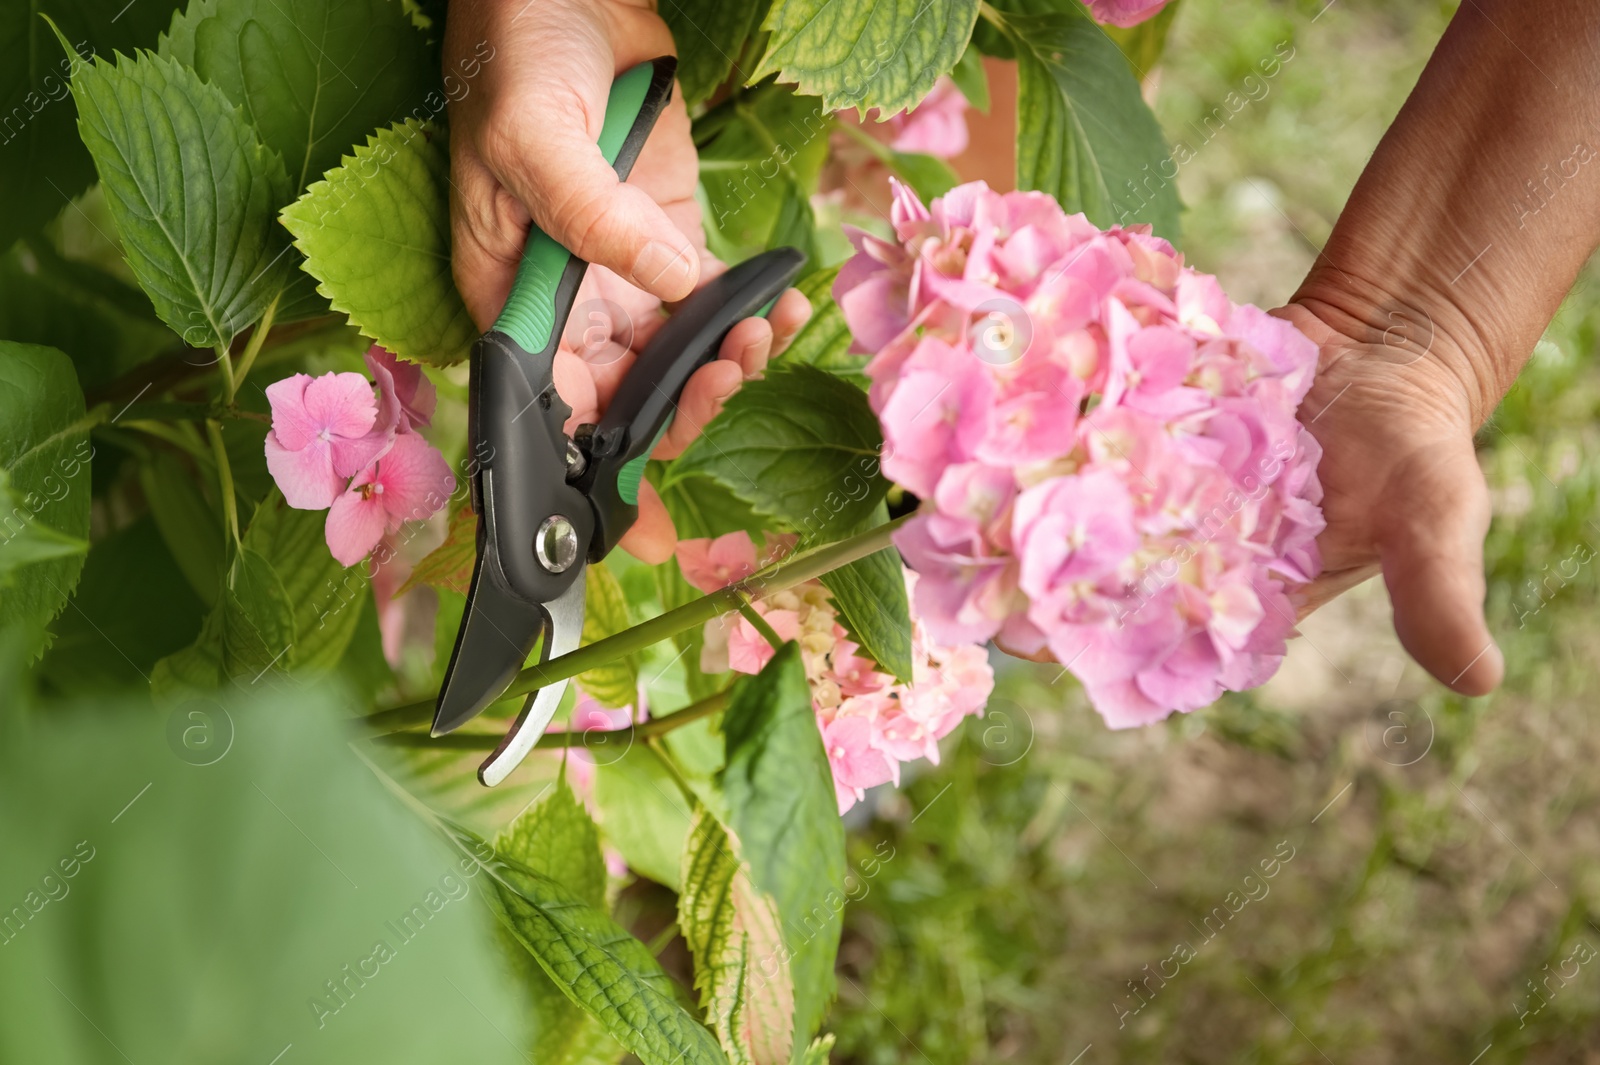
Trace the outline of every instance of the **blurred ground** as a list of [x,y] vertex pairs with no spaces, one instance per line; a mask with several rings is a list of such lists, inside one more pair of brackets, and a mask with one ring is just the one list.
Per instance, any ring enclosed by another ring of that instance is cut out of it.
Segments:
[[[1600,451],[1600,372],[1594,365],[1600,294],[1591,269],[1565,305],[1520,383],[1479,439],[1497,506],[1488,546],[1491,622],[1510,663],[1506,688],[1485,700],[1451,696],[1408,661],[1392,635],[1382,584],[1366,584],[1308,620],[1280,675],[1261,690],[1141,732],[1109,733],[1060,669],[1007,662],[988,718],[967,724],[939,767],[877,802],[850,842],[857,879],[842,953],[836,1060],[859,1062],[1332,1062],[1600,1062],[1600,738],[1590,720],[1600,652],[1596,606],[1597,476],[1586,458]],[[1187,141],[1195,157],[1181,172],[1187,257],[1241,298],[1272,306],[1289,297],[1382,132],[1403,101],[1455,5],[1435,2],[1182,0],[1155,101],[1170,139]],[[1205,141],[1200,120],[1233,90],[1251,100]],[[1281,69],[1263,79],[1258,62],[1277,54]]]

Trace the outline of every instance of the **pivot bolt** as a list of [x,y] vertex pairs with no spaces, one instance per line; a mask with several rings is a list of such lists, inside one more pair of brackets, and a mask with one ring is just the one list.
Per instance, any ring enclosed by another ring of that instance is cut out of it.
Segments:
[[534,540],[535,554],[541,565],[550,573],[563,573],[578,560],[579,548],[577,532],[569,520],[562,515],[552,515],[541,523]]

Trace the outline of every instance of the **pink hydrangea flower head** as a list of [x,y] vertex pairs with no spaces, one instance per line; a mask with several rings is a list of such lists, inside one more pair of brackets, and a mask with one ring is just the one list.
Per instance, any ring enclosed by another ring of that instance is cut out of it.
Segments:
[[[971,182],[924,207],[905,186],[895,186],[894,241],[858,237],[857,255],[841,268],[834,292],[859,349],[869,352],[870,397],[886,437],[884,472],[923,501],[894,540],[916,573],[915,609],[930,636],[956,646],[997,638],[1027,654],[1046,648],[1079,677],[1095,706],[1114,728],[1145,724],[1265,680],[1277,668],[1294,625],[1287,591],[1321,572],[1315,537],[1323,530],[1317,444],[1295,417],[1317,367],[1317,347],[1290,323],[1229,299],[1214,279],[1187,266],[1170,244],[1138,226],[1101,230],[1039,193],[999,193]],[[1120,20],[1162,5],[1095,3]],[[923,737],[897,725],[895,743],[921,742]]]
[[1133,26],[1152,18],[1164,8],[1171,0],[1085,0],[1094,19],[1102,24],[1123,27]]
[[405,521],[426,519],[441,509],[454,491],[455,481],[447,462],[437,450],[414,433],[398,435],[387,453],[355,476],[346,490],[332,503],[324,530],[331,554],[346,567],[356,564],[373,551],[385,533],[398,530]]
[[378,409],[377,426],[392,427],[403,433],[429,425],[437,403],[436,389],[418,364],[400,360],[381,346],[374,345],[364,354],[364,360],[373,377],[378,393]]
[[299,373],[265,387],[271,410],[272,428],[266,439],[267,466],[291,507],[302,509],[328,508],[344,489],[346,480],[374,461],[391,445],[392,434],[371,434],[379,412],[370,384],[358,373],[328,373],[316,378]]

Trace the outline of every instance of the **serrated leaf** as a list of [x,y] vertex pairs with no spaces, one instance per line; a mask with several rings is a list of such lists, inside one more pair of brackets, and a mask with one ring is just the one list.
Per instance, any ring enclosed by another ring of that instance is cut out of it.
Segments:
[[[604,907],[606,873],[596,826],[568,784],[564,772],[550,793],[519,815],[494,841],[494,852],[556,881],[586,904],[597,909]],[[580,1009],[561,992],[517,940],[511,937],[514,949],[524,964],[519,966],[526,987],[531,1017],[530,1039],[540,1061],[558,1065],[601,1059],[615,1062],[625,1052],[594,1018]]]
[[[613,574],[603,561],[588,566],[585,579],[585,611],[581,644],[588,645],[625,630],[633,625],[624,591]],[[576,679],[583,690],[604,707],[615,709],[633,706],[638,700],[639,673],[637,659],[631,655],[578,675]]]
[[780,359],[762,379],[746,383],[671,468],[667,484],[686,476],[709,476],[762,513],[808,538],[836,538],[865,521],[888,489],[877,460],[882,444],[881,428],[863,393],[851,384],[811,366]]
[[1159,236],[1177,238],[1180,205],[1175,185],[1161,171],[1171,161],[1159,124],[1142,98],[1138,84],[1119,48],[1082,9],[1069,8],[1052,15],[1005,14],[1004,21],[1017,52],[1018,86],[1017,187],[1048,192],[1069,212],[1083,211],[1098,226],[1150,222]]
[[162,320],[193,347],[208,347],[227,342],[259,317],[290,276],[286,240],[274,221],[275,209],[288,198],[288,183],[280,156],[262,146],[243,114],[218,88],[206,84],[191,70],[146,51],[132,59],[118,55],[115,66],[101,59],[76,67],[71,88],[79,110],[78,131],[94,159],[109,210],[116,222],[128,262]]
[[208,609],[215,604],[225,561],[222,525],[183,464],[169,452],[155,450],[140,468],[140,484],[156,525],[172,556],[187,582]]
[[775,72],[781,82],[796,82],[803,94],[822,97],[828,110],[877,108],[885,116],[913,107],[931,90],[936,80],[953,69],[970,40],[980,7],[978,0],[882,0],[873,4],[840,3],[835,0],[775,0],[762,26],[770,35],[766,53],[749,80],[751,84]]
[[817,1038],[808,1046],[803,1054],[798,1060],[798,1065],[828,1065],[830,1055],[835,1042],[835,1036],[831,1033]]
[[445,541],[418,562],[407,579],[395,593],[397,597],[420,585],[428,585],[464,595],[469,590],[476,557],[476,540],[477,518],[469,505],[462,504],[451,514]]
[[726,1061],[712,1034],[676,1001],[673,982],[644,944],[617,925],[611,918],[553,879],[498,855],[485,862],[486,844],[467,829],[440,822],[462,852],[477,859],[485,876],[484,886],[497,916],[539,963],[557,987],[604,1026],[615,1039],[647,1065],[712,1065]]
[[620,852],[631,870],[643,876],[676,890],[680,873],[679,862],[692,814],[677,784],[654,751],[638,743],[616,758],[609,754],[595,766],[595,798],[601,813],[601,828],[606,839]]
[[739,529],[756,535],[764,530],[766,521],[749,506],[712,478],[701,476],[668,477],[669,464],[656,461],[649,472],[668,511],[680,539],[716,537]]
[[904,683],[911,682],[913,671],[911,627],[903,564],[897,551],[890,546],[822,575],[821,579],[838,611],[838,618],[854,641],[885,671]]
[[26,649],[30,659],[44,647],[45,625],[61,611],[82,570],[83,551],[40,558],[37,544],[55,534],[86,543],[89,535],[91,447],[83,399],[70,359],[57,349],[0,341],[0,463],[14,501],[0,516],[0,555],[12,549],[19,554],[3,566],[10,571],[8,585],[0,589],[0,628],[16,624],[35,634],[37,641]]
[[376,133],[281,214],[305,260],[301,267],[319,280],[318,290],[365,335],[403,358],[444,366],[465,358],[477,334],[451,275],[448,203],[448,160],[442,133],[409,120]]
[[839,268],[835,267],[811,272],[795,286],[809,299],[813,309],[812,316],[795,337],[786,351],[779,358],[780,362],[803,362],[848,380],[864,389],[868,383],[863,369],[869,356],[864,353],[852,353],[853,336],[831,292]]
[[397,0],[198,0],[176,17],[162,40],[162,53],[191,68],[246,111],[264,143],[282,155],[294,193],[339,163],[341,155],[373,131],[436,101],[435,112],[444,106],[423,34],[414,27]]
[[[94,164],[74,129],[75,110],[67,101],[72,58],[60,53],[50,27],[39,14],[43,6],[75,49],[86,56],[151,46],[172,15],[174,0],[144,0],[132,6],[105,0],[51,0],[47,4],[14,2],[0,5],[0,55],[15,58],[0,71],[0,204],[0,249],[9,248],[18,237],[28,236],[67,208],[70,198],[80,195],[94,179]],[[26,339],[74,351],[57,341],[7,334],[9,339]]]
[[370,596],[370,581],[363,567],[346,568],[331,556],[325,540],[325,512],[290,509],[275,492],[256,511],[242,539],[246,548],[258,553],[276,572],[287,601],[294,605],[293,643],[280,665],[297,670],[324,671],[332,669],[342,657],[358,624],[363,604]]
[[819,101],[771,84],[740,97],[730,112],[708,117],[695,134],[699,149],[700,189],[708,243],[714,253],[728,262],[740,261],[769,248],[788,245],[810,253],[814,245],[815,222],[809,200],[828,152],[828,135],[834,123]]
[[787,643],[758,675],[739,677],[723,719],[727,764],[721,778],[730,813],[730,825],[756,886],[775,900],[789,951],[795,999],[795,1049],[798,1054],[818,1027],[834,994],[833,968],[839,942],[845,896],[845,840],[831,773],[812,706],[811,694],[797,643]]
[[678,50],[677,78],[686,104],[692,108],[705,101],[727,80],[737,58],[754,29],[759,25],[767,7],[767,0],[663,0],[659,7],[660,14],[671,30]]
[[794,994],[779,918],[773,901],[755,888],[747,867],[739,860],[725,829],[707,810],[699,810],[692,825],[683,858],[678,911],[679,926],[695,962],[695,987],[700,993],[700,1004],[730,1061],[740,1065],[774,1065],[790,1060],[793,1043],[792,1022]]
[[239,552],[218,601],[207,616],[193,645],[157,661],[151,673],[151,692],[159,701],[176,702],[188,696],[214,691],[231,682],[253,683],[270,671],[281,671],[295,641],[294,610],[273,567],[257,552],[247,548]]

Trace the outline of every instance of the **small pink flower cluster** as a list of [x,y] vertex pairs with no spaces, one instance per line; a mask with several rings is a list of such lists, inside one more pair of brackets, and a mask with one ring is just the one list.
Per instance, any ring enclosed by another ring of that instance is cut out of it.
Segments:
[[413,429],[429,424],[436,402],[435,388],[416,364],[402,362],[375,345],[364,356],[374,381],[352,372],[331,372],[315,377],[299,373],[266,387],[273,426],[264,443],[268,468],[291,508],[329,511],[324,534],[331,553],[344,566],[354,565],[372,552],[386,532],[396,532],[405,521],[426,519],[441,509],[454,491],[455,481],[446,460]]
[[1288,322],[1228,299],[1214,277],[1187,268],[1171,245],[1139,227],[1102,230],[1038,192],[996,193],[980,182],[957,187],[928,209],[905,186],[895,186],[892,242],[853,232],[857,253],[841,270],[833,292],[860,347],[872,353],[870,399],[884,427],[885,473],[924,501],[895,541],[919,575],[915,607],[934,639],[956,644],[995,637],[1020,654],[1049,651],[1080,678],[1095,706],[1113,728],[1149,723],[1265,681],[1277,668],[1294,625],[1286,588],[1320,572],[1319,446],[1295,418],[1316,369],[1317,347]]
[[[913,619],[913,680],[905,685],[884,673],[848,637],[821,582],[811,581],[764,597],[754,608],[782,640],[798,640],[811,689],[814,708],[832,770],[841,814],[865,796],[865,789],[891,781],[898,784],[900,763],[922,758],[939,762],[938,742],[968,715],[981,714],[995,682],[983,647],[971,643],[937,644]],[[708,594],[756,572],[763,564],[748,533],[734,532],[717,538],[680,541],[677,551],[679,566],[688,582]],[[708,672],[758,673],[776,652],[747,618],[734,615],[706,623],[701,669]],[[792,547],[793,537],[769,537],[768,561]],[[915,574],[907,572],[908,588],[914,588]]]

